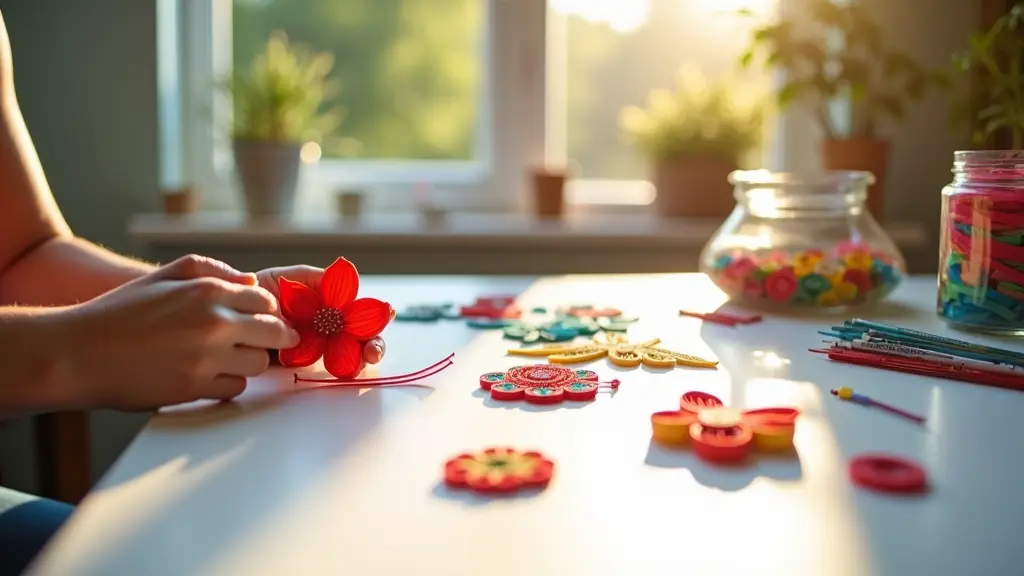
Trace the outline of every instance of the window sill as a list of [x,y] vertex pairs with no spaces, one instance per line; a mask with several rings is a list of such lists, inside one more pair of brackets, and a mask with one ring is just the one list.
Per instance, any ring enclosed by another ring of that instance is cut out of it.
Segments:
[[[226,247],[343,245],[350,246],[481,247],[570,247],[700,248],[709,240],[722,222],[714,219],[690,219],[668,220],[645,214],[604,215],[598,214],[571,215],[561,220],[546,221],[523,215],[479,214],[448,214],[434,222],[415,214],[385,215],[370,214],[353,220],[333,217],[302,217],[286,221],[252,221],[237,213],[200,213],[186,216],[143,214],[131,218],[128,234],[145,244],[166,246],[197,244]],[[921,223],[893,222],[884,227],[901,249],[918,249],[929,245],[925,228]]]

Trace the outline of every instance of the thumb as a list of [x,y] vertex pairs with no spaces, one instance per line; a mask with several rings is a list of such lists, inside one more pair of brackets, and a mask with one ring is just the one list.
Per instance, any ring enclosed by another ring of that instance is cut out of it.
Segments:
[[222,261],[198,255],[189,255],[178,259],[162,267],[155,272],[154,276],[160,279],[171,280],[186,280],[209,277],[217,278],[232,283],[248,285],[256,285],[257,281],[256,276],[251,273],[244,273],[235,269]]

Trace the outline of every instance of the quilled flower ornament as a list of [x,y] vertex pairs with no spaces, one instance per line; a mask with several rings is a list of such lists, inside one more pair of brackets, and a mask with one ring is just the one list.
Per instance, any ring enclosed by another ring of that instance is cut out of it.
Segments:
[[468,489],[481,493],[507,493],[530,488],[543,488],[548,485],[554,475],[554,463],[537,451],[518,451],[512,448],[490,448],[477,453],[465,453],[448,460],[444,467],[444,481],[448,487],[458,489]]
[[555,404],[565,401],[593,401],[601,389],[617,390],[620,384],[618,380],[600,384],[598,374],[589,370],[576,370],[564,367],[546,365],[516,366],[505,372],[491,372],[481,376],[479,382],[481,388],[490,391],[491,398],[498,401],[510,402],[523,400],[533,404]]
[[285,367],[308,367],[323,358],[325,368],[334,379],[312,379],[295,377],[297,381],[318,382],[352,382],[364,386],[407,384],[434,374],[450,366],[452,355],[424,370],[392,377],[355,380],[364,365],[363,355],[366,342],[378,336],[394,317],[394,311],[390,304],[374,298],[357,298],[360,280],[356,267],[345,258],[337,258],[325,271],[316,289],[283,277],[279,278],[280,305],[283,318],[301,335],[298,346],[278,351],[279,361]]
[[521,348],[508,350],[508,355],[539,357],[547,357],[549,363],[560,364],[570,364],[583,363],[607,357],[612,364],[622,367],[637,367],[642,364],[656,368],[671,368],[678,365],[701,368],[717,368],[718,362],[680,353],[655,346],[661,341],[654,339],[632,345],[623,334],[606,333],[603,339],[593,338],[591,342],[584,344],[567,343],[536,347]]
[[673,447],[684,447],[691,446],[700,458],[713,463],[725,464],[743,462],[754,448],[767,452],[784,452],[792,449],[795,430],[795,422],[800,413],[796,408],[765,408],[743,411],[725,407],[719,398],[706,393],[694,391],[685,394],[681,397],[679,410],[658,412],[651,416],[654,442]]

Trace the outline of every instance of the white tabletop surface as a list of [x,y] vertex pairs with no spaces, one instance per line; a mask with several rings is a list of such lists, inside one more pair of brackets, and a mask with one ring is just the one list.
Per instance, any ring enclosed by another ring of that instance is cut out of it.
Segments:
[[[716,575],[1007,575],[1024,573],[1022,478],[1024,474],[1024,393],[838,364],[805,351],[822,340],[815,332],[845,318],[766,318],[763,323],[733,329],[675,315],[680,307],[712,309],[724,300],[702,275],[665,276],[548,278],[531,285],[520,300],[527,307],[583,302],[616,306],[642,317],[630,336],[657,336],[674,349],[721,360],[719,371],[680,369],[664,375],[641,369],[615,374],[602,359],[590,367],[622,381],[620,392],[581,407],[532,407],[493,404],[478,391],[478,375],[526,362],[503,354],[510,345],[499,333],[472,331],[456,321],[438,324],[394,323],[385,332],[390,352],[378,371],[383,375],[414,371],[456,351],[456,365],[428,381],[435,389],[319,390],[294,392],[290,370],[277,369],[252,381],[246,394],[232,405],[179,407],[155,417],[86,500],[34,567],[35,575],[258,575],[629,576],[675,574]],[[733,407],[796,406],[803,410],[796,436],[798,459],[757,459],[744,470],[722,470],[650,444],[650,413],[677,408],[680,394],[690,390],[708,391]],[[450,492],[440,485],[442,462],[458,453],[493,445],[540,449],[557,461],[556,478],[540,495],[492,501]],[[934,490],[926,496],[900,498],[869,493],[851,485],[846,472],[848,458],[871,450],[912,457],[928,469]],[[529,282],[511,279],[366,279],[362,294],[388,299],[397,307],[427,300],[465,300],[481,293],[519,292]],[[935,279],[917,278],[903,285],[888,305],[862,316],[965,338],[943,328],[934,315]],[[925,427],[831,397],[828,390],[843,384],[929,418]]]

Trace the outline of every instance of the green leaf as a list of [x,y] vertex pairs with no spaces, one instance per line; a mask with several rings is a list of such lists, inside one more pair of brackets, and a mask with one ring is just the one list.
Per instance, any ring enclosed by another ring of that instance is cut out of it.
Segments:
[[751,65],[753,61],[755,56],[754,51],[751,49],[745,51],[741,56],[739,60],[739,66],[743,69],[748,69]]
[[904,115],[904,106],[898,97],[891,95],[880,95],[875,98],[874,103],[875,107],[881,112],[895,119],[901,119]]
[[867,94],[867,90],[865,86],[861,85],[855,85],[851,86],[849,95],[851,102],[856,103],[863,101]]
[[909,80],[906,85],[907,96],[912,100],[918,100],[923,97],[926,89],[925,79],[922,77],[917,77]]
[[776,96],[777,104],[780,109],[784,109],[788,107],[807,91],[808,86],[805,82],[797,81],[789,81],[779,91]]
[[981,110],[977,114],[977,118],[980,120],[985,120],[997,116],[1006,112],[1005,107],[999,104],[995,104],[987,107]]

